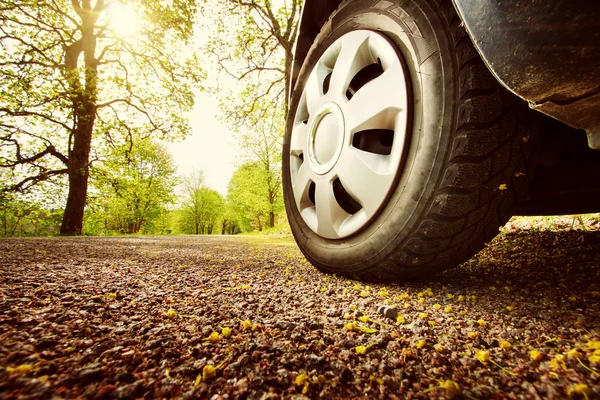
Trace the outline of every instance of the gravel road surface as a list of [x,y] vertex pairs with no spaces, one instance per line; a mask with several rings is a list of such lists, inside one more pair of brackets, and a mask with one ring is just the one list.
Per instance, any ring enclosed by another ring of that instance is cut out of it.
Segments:
[[245,237],[136,237],[0,239],[0,399],[53,398],[119,399],[140,398],[235,399],[320,398],[401,398],[531,399],[600,398],[600,237],[597,232],[514,231],[501,234],[485,250],[463,266],[427,281],[380,285],[323,274],[306,262],[292,240]]

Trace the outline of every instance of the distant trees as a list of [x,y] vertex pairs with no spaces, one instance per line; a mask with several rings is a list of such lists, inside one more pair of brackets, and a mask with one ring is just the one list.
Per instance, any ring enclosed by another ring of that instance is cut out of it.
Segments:
[[[196,7],[196,0],[123,2],[103,0],[56,0],[48,1],[10,0],[1,4],[0,19],[0,167],[9,168],[13,171],[12,179],[0,190],[25,192],[42,182],[68,179],[68,192],[61,229],[62,234],[80,234],[92,163],[106,154],[113,145],[131,141],[137,135],[165,138],[183,137],[190,131],[185,113],[192,108],[193,98],[190,85],[198,83],[204,77],[192,52],[181,51],[192,36]],[[121,30],[124,25],[137,26],[137,31],[124,34]],[[127,10],[128,20],[119,15]]]
[[[283,128],[277,123],[277,119],[268,121],[258,121],[255,125],[255,129],[252,133],[246,132],[240,135],[240,144],[243,156],[246,161],[242,167],[246,168],[246,174],[250,171],[254,175],[252,179],[255,185],[252,189],[261,200],[256,199],[257,203],[266,200],[267,205],[268,222],[266,222],[270,228],[275,227],[275,216],[283,209],[282,202],[281,173],[281,133]],[[244,165],[252,165],[253,167],[249,170]]]
[[90,194],[90,205],[93,213],[99,214],[104,221],[104,229],[109,232],[114,232],[132,234],[141,232],[144,227],[146,231],[155,231],[154,227],[166,211],[168,205],[175,202],[174,189],[177,184],[176,167],[172,156],[164,146],[148,138],[135,139],[133,147],[124,145],[115,147],[107,160],[99,164],[94,173],[92,181],[93,187]]
[[[228,228],[235,221],[232,217],[226,214],[225,200],[221,194],[206,185],[202,171],[195,170],[184,178],[182,199],[180,209],[179,227],[182,232],[187,233],[198,234],[229,233]],[[220,225],[221,231],[216,231]]]
[[0,237],[27,236],[42,236],[56,233],[60,224],[62,215],[61,210],[56,209],[52,210],[43,208],[41,204],[30,199],[22,199],[17,194],[11,193],[0,194]]
[[[282,211],[281,172],[281,152],[287,108],[287,91],[290,81],[293,58],[293,48],[297,35],[298,23],[302,0],[280,2],[245,0],[229,0],[223,1],[209,0],[204,7],[210,7],[215,30],[206,47],[206,52],[219,72],[218,85],[212,89],[218,94],[224,121],[236,133],[242,164],[232,179],[228,197],[237,209],[260,230],[265,226],[274,227],[278,213]],[[227,81],[236,82],[228,86]]]
[[[265,225],[272,227],[274,226],[275,215],[279,213],[283,207],[279,193],[273,196],[270,195],[272,188],[267,184],[276,180],[275,176],[269,176],[269,172],[265,170],[260,162],[249,162],[240,166],[234,173],[228,185],[228,199],[236,211],[244,218],[252,222],[259,231],[263,230]],[[276,189],[279,192],[281,190],[278,186]]]

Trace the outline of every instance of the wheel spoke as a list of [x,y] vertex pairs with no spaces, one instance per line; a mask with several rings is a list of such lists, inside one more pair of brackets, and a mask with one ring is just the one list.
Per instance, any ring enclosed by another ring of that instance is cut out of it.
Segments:
[[407,109],[406,86],[404,79],[403,71],[399,61],[395,60],[383,74],[369,82],[356,92],[352,98],[346,105],[347,127],[352,131],[356,131],[359,127],[362,129],[394,129],[394,121],[398,111],[404,111]]
[[353,34],[345,36],[342,40],[341,44],[341,48],[333,69],[330,84],[330,91],[333,91],[335,95],[345,96],[346,91],[352,79],[358,71],[369,63],[365,60],[368,56],[368,39],[370,34],[366,31],[360,32],[353,32]]
[[339,228],[342,223],[349,215],[338,204],[333,191],[333,186],[329,181],[322,180],[316,184],[315,202],[316,207],[318,224],[317,229],[317,233],[323,237],[334,238],[339,236],[338,233]]
[[330,69],[328,68],[320,62],[315,66],[307,81],[305,88],[305,92],[308,112],[309,112],[309,115],[313,115],[317,110],[320,100],[323,95],[323,83],[326,76],[330,73]]
[[307,163],[303,163],[300,167],[297,173],[293,179],[293,188],[294,196],[298,210],[302,212],[302,207],[306,200],[308,196],[307,191],[309,185],[311,181],[312,172],[310,168]]
[[340,160],[336,166],[336,170],[339,178],[346,191],[361,205],[369,218],[374,214],[382,203],[390,188],[394,178],[394,172],[389,170],[389,157],[350,148],[348,148],[343,153]]
[[290,150],[291,154],[297,156],[301,154],[306,154],[307,148],[307,139],[308,129],[307,125],[301,122],[295,124],[291,133]]

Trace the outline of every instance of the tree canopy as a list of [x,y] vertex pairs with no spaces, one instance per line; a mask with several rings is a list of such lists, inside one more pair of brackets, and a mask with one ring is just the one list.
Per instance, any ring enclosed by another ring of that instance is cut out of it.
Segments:
[[[61,179],[67,175],[69,188],[61,230],[62,234],[81,233],[91,165],[106,155],[112,146],[127,143],[131,146],[135,137],[179,138],[188,134],[189,128],[185,114],[193,104],[191,85],[198,85],[204,76],[194,54],[185,50],[192,36],[196,4],[195,0],[179,0],[174,2],[86,0],[6,0],[0,8],[0,166],[12,169],[11,180],[3,187],[3,191],[24,191],[41,182]],[[124,36],[122,24],[135,24],[135,30]],[[128,9],[128,22],[116,17]]]
[[218,192],[206,186],[202,171],[194,170],[184,178],[182,201],[180,208],[180,217],[179,222],[181,230],[186,233],[201,234],[212,234],[215,229],[220,222],[224,212],[225,200]]
[[100,214],[107,232],[131,233],[140,233],[144,227],[147,232],[151,226],[155,225],[168,205],[175,202],[174,189],[177,184],[176,167],[172,156],[163,145],[147,138],[135,140],[133,148],[123,145],[114,149],[109,157],[97,167],[92,175],[93,188],[91,192],[90,201],[93,211]]
[[259,162],[249,162],[240,166],[234,173],[228,186],[228,198],[238,212],[245,218],[253,223],[256,229],[262,230],[268,217],[278,213],[282,210],[282,202],[280,196],[276,202],[270,203],[268,194],[270,189],[267,183],[274,178],[266,176],[268,173]]
[[[205,49],[209,56],[209,60],[214,62],[219,72],[217,91],[221,97],[221,105],[225,120],[231,128],[237,131],[241,129],[252,129],[258,120],[276,120],[285,116],[287,108],[287,94],[293,58],[293,48],[297,34],[297,27],[302,1],[294,0],[283,2],[248,0],[230,0],[224,1],[208,0],[204,6],[211,9],[212,34]],[[226,77],[236,82],[235,89],[228,85]]]

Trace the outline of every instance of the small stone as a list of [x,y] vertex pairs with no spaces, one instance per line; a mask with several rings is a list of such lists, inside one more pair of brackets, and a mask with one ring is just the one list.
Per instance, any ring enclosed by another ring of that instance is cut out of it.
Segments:
[[93,364],[83,369],[77,374],[77,378],[81,381],[87,383],[98,381],[102,379],[104,375],[104,370],[100,367],[95,367],[99,364]]
[[394,321],[396,321],[398,314],[396,307],[394,307],[386,305],[382,305],[378,307],[377,312],[382,315]]
[[111,393],[111,397],[118,399],[128,399],[137,397],[142,386],[139,380],[137,382],[119,387]]

